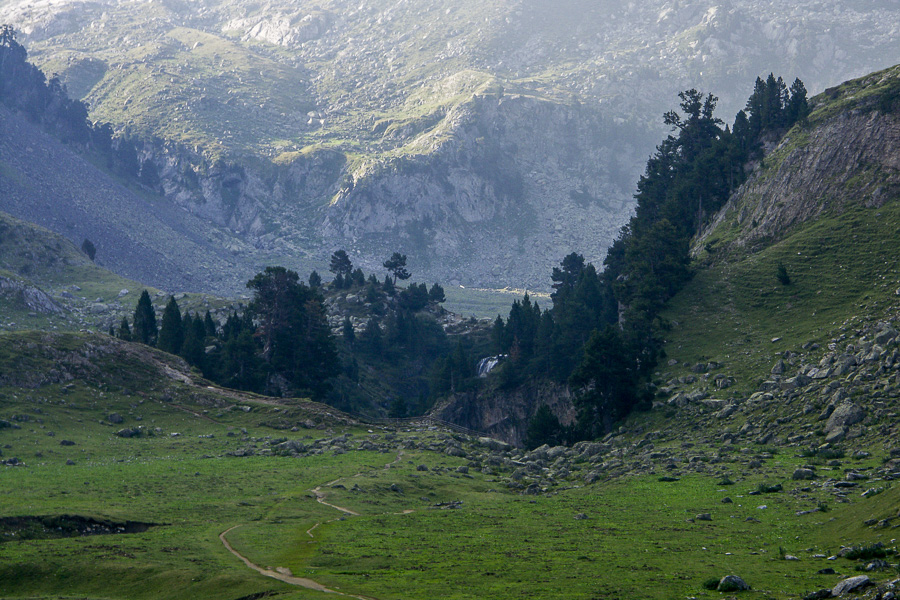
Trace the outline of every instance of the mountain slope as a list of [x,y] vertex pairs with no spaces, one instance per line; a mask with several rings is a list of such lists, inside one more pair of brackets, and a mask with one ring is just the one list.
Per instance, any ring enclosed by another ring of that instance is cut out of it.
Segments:
[[179,290],[233,290],[248,279],[251,273],[246,258],[239,262],[222,250],[231,247],[235,253],[248,253],[249,249],[241,242],[157,196],[130,189],[21,117],[0,106],[0,167],[4,176],[0,179],[0,209],[17,217],[45,227],[63,235],[79,247],[86,238],[97,247],[97,262],[115,271],[157,287]]
[[[719,93],[724,115],[739,109],[754,77],[769,71],[802,78],[811,90],[899,61],[893,42],[900,13],[893,2],[879,0],[851,7],[839,2],[764,3],[757,0],[692,3],[659,0],[625,5],[569,0],[549,6],[532,1],[488,2],[418,0],[400,5],[382,0],[359,4],[346,1],[250,6],[230,0],[209,0],[191,8],[182,3],[59,2],[41,6],[10,0],[0,7],[0,19],[19,27],[34,58],[92,105],[92,117],[111,121],[120,130],[177,141],[204,152],[210,167],[223,156],[236,167],[225,173],[198,167],[200,187],[182,178],[186,161],[172,156],[171,148],[155,152],[170,200],[250,243],[279,254],[303,255],[322,262],[335,248],[348,248],[370,269],[398,248],[409,255],[412,268],[429,280],[458,281],[465,286],[547,288],[545,272],[571,249],[599,261],[630,209],[633,185],[659,133],[659,116],[683,88],[700,87]],[[291,169],[270,169],[270,159]]]

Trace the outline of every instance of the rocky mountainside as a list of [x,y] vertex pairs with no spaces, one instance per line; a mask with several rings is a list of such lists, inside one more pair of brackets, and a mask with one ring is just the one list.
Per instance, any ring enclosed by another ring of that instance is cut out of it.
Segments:
[[758,170],[697,239],[695,254],[707,247],[718,255],[733,255],[762,248],[808,222],[828,212],[848,210],[853,203],[875,209],[900,195],[900,122],[897,107],[900,97],[900,67],[894,67],[828,90],[815,100],[822,108],[812,114],[807,126],[794,129],[783,138],[765,159],[766,168]]
[[128,187],[21,117],[0,106],[0,209],[65,236],[77,247],[88,239],[95,245],[97,263],[150,285],[174,291],[214,290],[222,293],[233,292],[253,274],[246,256],[253,251],[244,242],[146,191]]
[[[666,357],[653,379],[658,393],[654,410],[671,417],[688,410],[704,416],[705,428],[740,423],[735,431],[744,436],[753,431],[762,444],[779,436],[809,443],[821,436],[831,443],[847,437],[886,434],[849,429],[871,413],[879,416],[869,422],[881,424],[890,400],[898,395],[896,333],[900,311],[900,260],[893,251],[900,220],[900,68],[894,67],[833,88],[813,99],[814,110],[806,121],[772,142],[747,181],[694,241],[694,277],[670,302],[665,312]],[[535,383],[529,391],[517,391],[514,397],[497,385],[486,385],[479,394],[457,395],[435,409],[442,418],[495,433],[506,440],[521,440],[529,419],[541,404],[548,404],[564,424],[572,421],[572,393],[563,387],[547,390]],[[833,410],[851,413],[853,423],[828,422]],[[636,415],[633,422],[657,417]]]
[[[836,1],[691,3],[658,0],[625,5],[569,0],[561,3],[416,0],[399,4],[378,0],[358,4],[345,1],[254,6],[227,0],[196,3],[60,2],[39,5],[8,0],[0,6],[0,19],[19,28],[32,55],[48,72],[59,72],[71,91],[91,103],[92,117],[111,121],[118,129],[169,141],[147,154],[163,168],[166,198],[267,253],[325,259],[334,248],[345,247],[370,269],[398,248],[410,256],[410,265],[425,278],[486,287],[547,287],[547,268],[573,249],[598,262],[629,210],[634,183],[659,134],[658,115],[672,106],[677,91],[694,85],[720,94],[726,118],[741,106],[755,76],[771,71],[804,80],[813,91],[900,60],[893,50],[899,19],[895,2],[874,0],[851,6]],[[190,150],[173,151],[172,141]]]

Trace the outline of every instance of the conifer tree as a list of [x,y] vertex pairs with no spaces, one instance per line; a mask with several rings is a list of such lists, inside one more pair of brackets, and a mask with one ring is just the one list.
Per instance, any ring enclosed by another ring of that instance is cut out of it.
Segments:
[[383,263],[383,266],[394,275],[394,283],[396,284],[397,280],[405,280],[410,278],[411,274],[407,271],[406,266],[407,256],[395,251],[391,257]]
[[344,341],[347,346],[352,346],[356,338],[354,329],[351,321],[350,320],[349,316],[345,316],[342,326],[342,336]]
[[116,336],[120,339],[127,341],[132,341],[132,333],[128,323],[127,318],[123,316],[118,330]]
[[331,257],[329,269],[331,272],[342,276],[342,281],[350,276],[353,270],[353,266],[347,253],[342,249],[334,252]]
[[216,337],[217,329],[215,321],[213,319],[209,310],[207,310],[204,319],[204,324],[206,331],[206,337],[212,338]]
[[170,296],[169,300],[164,310],[161,325],[158,342],[158,347],[164,351],[173,354],[179,354],[184,340],[184,332],[180,310],[174,296]]
[[155,313],[147,290],[143,290],[136,307],[133,320],[133,340],[152,346],[156,344],[158,333],[157,323]]
[[204,365],[205,351],[205,337],[206,329],[202,319],[197,314],[194,318],[190,314],[186,314],[184,320],[184,340],[181,351],[182,356],[190,365],[203,369]]

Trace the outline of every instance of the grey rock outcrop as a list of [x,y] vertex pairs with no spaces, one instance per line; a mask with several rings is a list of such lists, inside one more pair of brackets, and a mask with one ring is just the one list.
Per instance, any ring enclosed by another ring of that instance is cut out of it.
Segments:
[[832,588],[832,596],[837,597],[849,592],[857,591],[873,583],[867,575],[860,575],[845,579],[840,582]]

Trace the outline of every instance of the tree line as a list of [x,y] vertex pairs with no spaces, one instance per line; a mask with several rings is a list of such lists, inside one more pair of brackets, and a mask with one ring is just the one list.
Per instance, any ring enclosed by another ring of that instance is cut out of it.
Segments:
[[788,89],[783,80],[770,74],[766,80],[758,79],[744,109],[738,112],[730,128],[714,115],[718,98],[692,89],[680,93],[679,111],[667,111],[662,118],[673,130],[657,147],[637,185],[635,213],[610,247],[601,272],[574,252],[552,271],[551,307],[543,310],[527,296],[513,303],[508,319],[497,318],[492,329],[495,351],[509,355],[496,374],[500,384],[513,387],[532,379],[548,377],[575,387],[578,418],[573,428],[563,428],[549,410],[539,411],[529,426],[529,444],[593,438],[610,430],[612,424],[652,399],[648,378],[663,353],[663,336],[667,324],[659,316],[666,303],[691,277],[689,242],[746,178],[745,164],[762,156],[763,140],[807,119],[809,108],[805,86],[798,78]]
[[[361,371],[374,371],[379,381],[389,383],[380,387],[386,406],[381,408],[396,417],[426,410],[435,396],[430,386],[436,361],[450,355],[452,350],[442,327],[426,308],[436,307],[446,299],[441,285],[410,284],[404,289],[395,283],[409,277],[405,255],[396,253],[384,263],[390,274],[382,281],[355,268],[344,250],[334,252],[330,267],[335,279],[327,285],[314,270],[304,283],[296,272],[280,267],[269,267],[246,283],[253,296],[246,309],[233,311],[220,327],[209,311],[202,315],[181,310],[175,297],[170,296],[159,319],[147,290],[142,291],[130,321],[125,317],[111,335],[152,346],[181,357],[202,372],[205,377],[224,386],[274,396],[309,396],[349,410],[380,410],[360,393]],[[345,291],[354,294],[366,304],[367,324],[358,335],[349,315],[345,315],[339,335],[333,335],[327,317],[324,297]]]

